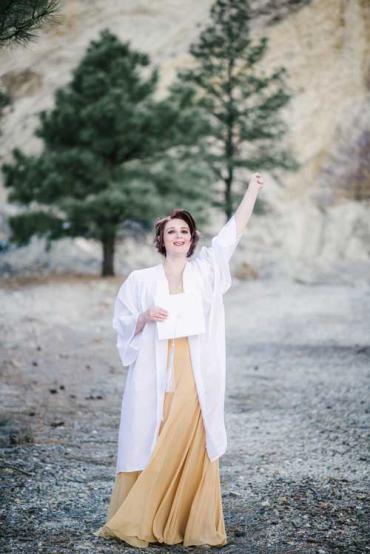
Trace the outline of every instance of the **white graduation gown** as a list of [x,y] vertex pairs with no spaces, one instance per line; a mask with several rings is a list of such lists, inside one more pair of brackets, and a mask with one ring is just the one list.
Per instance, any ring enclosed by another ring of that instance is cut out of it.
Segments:
[[[122,403],[118,442],[118,451],[116,472],[141,470],[145,468],[155,447],[163,412],[166,381],[167,353],[167,340],[159,340],[157,336],[157,326],[155,322],[147,323],[141,332],[134,336],[138,315],[155,304],[156,293],[161,289],[169,292],[168,283],[163,264],[153,266],[132,271],[119,289],[114,306],[113,327],[117,332],[117,347],[123,366],[128,366]],[[234,214],[212,240],[211,247],[203,246],[198,254],[192,259],[188,259],[183,272],[183,283],[184,293],[196,289],[201,291],[206,322],[206,333],[188,336],[192,364],[206,435],[206,447],[210,460],[214,461],[225,452],[227,444],[224,413],[226,356],[225,343],[225,325],[223,295],[232,285],[229,261],[243,233],[237,233]]]

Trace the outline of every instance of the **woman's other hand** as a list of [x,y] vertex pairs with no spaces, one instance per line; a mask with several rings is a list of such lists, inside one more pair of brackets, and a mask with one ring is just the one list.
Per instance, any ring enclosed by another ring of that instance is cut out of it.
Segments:
[[144,312],[144,317],[146,322],[158,321],[162,321],[168,317],[168,311],[164,309],[157,306],[153,306]]

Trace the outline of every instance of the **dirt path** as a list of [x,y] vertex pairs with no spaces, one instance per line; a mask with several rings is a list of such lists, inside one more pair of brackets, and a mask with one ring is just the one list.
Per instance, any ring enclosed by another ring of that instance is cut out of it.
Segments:
[[[367,435],[369,427],[370,318],[370,286],[305,285],[265,280],[247,283],[236,283],[225,297],[227,319],[228,365],[226,411],[228,449],[220,463],[225,520],[229,543],[221,551],[247,553],[370,553],[368,504],[369,492]],[[114,474],[118,425],[125,370],[120,366],[111,324],[112,302],[121,279],[52,278],[32,282],[14,282],[0,291],[2,349],[1,354],[1,480],[3,533],[0,539],[0,551],[13,553],[132,552],[136,550],[116,541],[105,541],[91,534],[103,523]],[[154,544],[158,552],[188,550],[180,546],[168,548]]]

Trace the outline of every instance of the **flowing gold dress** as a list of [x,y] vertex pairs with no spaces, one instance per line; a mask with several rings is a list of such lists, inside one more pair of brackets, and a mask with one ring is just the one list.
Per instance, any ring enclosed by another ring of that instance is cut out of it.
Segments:
[[[111,496],[105,525],[93,534],[102,537],[116,537],[135,547],[148,547],[150,542],[164,543],[169,545],[181,543],[185,546],[205,544],[216,546],[227,544],[222,503],[219,464],[219,458],[211,463],[205,445],[205,431],[192,368],[188,337],[175,338],[174,372],[175,386],[174,392],[166,392],[164,402],[164,418],[161,424],[156,445],[148,464],[142,471],[119,472],[116,476]],[[168,340],[168,357],[172,341]]]

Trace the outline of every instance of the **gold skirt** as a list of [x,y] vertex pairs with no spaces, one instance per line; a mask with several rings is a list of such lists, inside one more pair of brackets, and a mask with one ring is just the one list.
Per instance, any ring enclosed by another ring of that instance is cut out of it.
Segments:
[[93,535],[104,537],[116,537],[135,547],[148,547],[150,542],[164,543],[169,545],[181,543],[185,546],[205,544],[216,546],[227,544],[222,504],[219,464],[219,458],[211,463],[205,447],[205,431],[192,369],[188,337],[181,337],[176,339],[174,362],[175,391],[165,393],[164,408],[164,419],[161,424],[156,445],[148,464],[142,471],[120,472],[116,475],[107,515],[107,522]]

